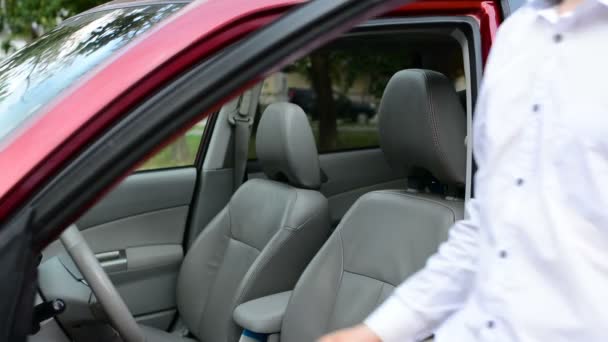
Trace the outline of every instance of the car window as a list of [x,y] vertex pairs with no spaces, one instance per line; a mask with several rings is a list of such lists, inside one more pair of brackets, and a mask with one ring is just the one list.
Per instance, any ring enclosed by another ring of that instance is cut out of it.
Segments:
[[137,171],[145,171],[179,167],[194,166],[196,161],[197,156],[207,124],[207,117],[195,125],[183,135],[166,147],[154,155],[139,167]]
[[65,21],[59,26],[17,52],[0,64],[0,141],[38,111],[42,107],[57,97],[62,91],[135,38],[182,7],[182,4],[164,4],[133,7],[88,13]]
[[[311,124],[319,152],[328,153],[378,147],[377,111],[384,88],[393,74],[402,69],[415,68],[424,68],[439,71],[451,78],[456,88],[465,99],[465,82],[461,48],[456,41],[440,41],[428,44],[413,43],[408,47],[407,41],[399,41],[399,37],[380,37],[373,36],[351,40],[346,39],[338,42],[298,61],[265,79],[259,101],[259,107],[249,152],[250,159],[255,159],[255,131],[262,112],[270,103],[283,102],[290,102],[298,105],[306,112]],[[360,49],[360,45],[371,48]]]

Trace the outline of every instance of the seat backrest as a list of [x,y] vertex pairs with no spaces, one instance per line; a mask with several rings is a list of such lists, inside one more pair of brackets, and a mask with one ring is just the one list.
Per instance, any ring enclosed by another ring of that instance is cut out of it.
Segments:
[[[394,288],[422,267],[426,261],[447,238],[449,228],[463,217],[463,200],[448,200],[436,195],[396,190],[372,192],[361,197],[347,213],[335,231],[307,268],[294,289],[282,326],[281,340],[285,342],[313,341],[330,331],[359,323],[390,295]],[[379,110],[379,125],[381,146],[391,166],[406,176],[411,168],[422,168],[429,171],[445,185],[462,186],[464,182],[466,117],[451,82],[443,75],[428,70],[406,70],[395,74],[387,86]]]
[[[243,184],[232,197],[228,204],[201,233],[192,245],[185,258],[178,278],[177,301],[180,315],[191,332],[202,341],[237,341],[241,332],[232,319],[233,310],[238,305],[249,300],[275,293],[291,290],[301,273],[326,239],[330,228],[327,199],[317,191],[321,184],[318,157],[312,132],[304,112],[297,106],[290,104],[273,104],[266,109],[259,124],[256,140],[258,157],[270,179],[254,179]],[[285,184],[272,179],[285,179]]]

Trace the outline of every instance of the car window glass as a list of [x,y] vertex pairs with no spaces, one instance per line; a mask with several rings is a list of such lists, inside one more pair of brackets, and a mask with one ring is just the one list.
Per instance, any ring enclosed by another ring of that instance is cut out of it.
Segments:
[[[377,111],[385,86],[393,74],[402,69],[415,68],[423,68],[438,71],[449,77],[466,104],[466,86],[461,48],[456,41],[443,39],[431,44],[423,43],[412,43],[409,47],[406,41],[399,42],[398,38],[372,36],[351,41],[344,40],[316,52],[298,61],[265,79],[259,101],[258,113],[254,126],[249,153],[250,159],[255,159],[255,131],[263,110],[270,104],[278,102],[290,102],[298,105],[306,112],[311,124],[319,152],[326,153],[378,147]],[[360,45],[370,47],[365,49],[359,49]]]
[[154,155],[138,168],[138,171],[151,170],[155,170],[168,168],[192,166],[195,164],[197,156],[207,124],[207,117],[195,125],[183,135],[179,137],[169,145]]
[[54,99],[65,89],[119,49],[183,6],[182,4],[167,4],[142,6],[95,12],[69,19],[56,28],[14,54],[0,64],[0,141],[46,104]]

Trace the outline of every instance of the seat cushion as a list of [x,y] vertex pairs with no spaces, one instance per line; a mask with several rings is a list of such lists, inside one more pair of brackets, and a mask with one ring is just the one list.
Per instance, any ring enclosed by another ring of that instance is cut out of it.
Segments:
[[362,322],[377,306],[383,302],[402,281],[423,267],[427,259],[436,252],[439,244],[447,239],[449,229],[455,221],[462,218],[463,201],[446,201],[438,198],[415,196],[403,191],[380,191],[364,195],[353,205],[331,237],[309,265],[294,289],[282,326],[281,339],[287,342],[297,342],[314,341],[327,332],[347,327]]
[[143,333],[146,338],[146,342],[196,342],[198,341],[188,338],[182,337],[178,335],[173,334],[151,327],[144,325],[139,325]]

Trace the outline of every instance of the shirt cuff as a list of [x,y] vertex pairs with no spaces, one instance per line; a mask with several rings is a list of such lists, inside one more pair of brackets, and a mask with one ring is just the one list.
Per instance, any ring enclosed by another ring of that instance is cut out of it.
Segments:
[[366,319],[364,323],[367,326],[384,342],[414,342],[421,338],[424,338],[429,332],[428,322],[423,319],[420,315],[411,309],[397,296],[393,295],[387,300]]

